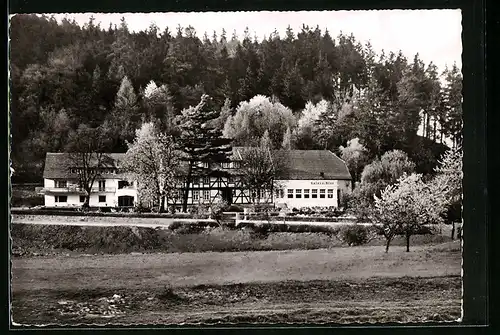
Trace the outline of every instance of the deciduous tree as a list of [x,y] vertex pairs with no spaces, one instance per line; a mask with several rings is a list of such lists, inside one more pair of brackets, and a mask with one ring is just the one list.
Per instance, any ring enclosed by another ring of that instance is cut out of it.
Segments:
[[179,180],[180,154],[176,147],[172,136],[160,133],[153,123],[144,123],[141,128],[136,131],[136,137],[133,142],[128,144],[129,147],[125,157],[124,165],[131,174],[133,179],[139,183],[144,191],[155,195],[155,201],[159,206],[159,212],[165,211],[165,200],[172,198],[176,190]]
[[410,242],[411,236],[425,227],[433,229],[442,222],[442,214],[445,210],[445,200],[442,195],[434,193],[429,186],[424,183],[420,174],[414,174],[408,175],[404,174],[395,184],[386,187],[382,192],[380,197],[375,196],[375,218],[376,222],[382,225],[383,233],[386,239],[386,247],[385,251],[388,252],[391,241],[398,234],[404,235],[406,240],[406,251],[409,252]]
[[353,184],[360,180],[360,174],[364,167],[367,162],[367,151],[365,147],[360,143],[358,137],[353,139],[349,140],[346,147],[340,146],[341,157],[346,163],[353,178]]
[[106,155],[105,151],[109,136],[103,128],[92,128],[82,123],[77,130],[70,133],[66,149],[74,169],[76,169],[79,184],[85,193],[85,200],[82,207],[89,208],[90,198],[95,180],[101,176],[103,167],[113,167],[114,163],[110,157]]

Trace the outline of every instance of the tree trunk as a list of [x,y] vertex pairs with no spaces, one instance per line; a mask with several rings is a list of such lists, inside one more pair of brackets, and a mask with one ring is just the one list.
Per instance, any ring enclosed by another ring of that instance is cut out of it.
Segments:
[[410,251],[409,246],[410,248],[410,238],[411,234],[407,233],[406,236],[406,252],[409,252]]
[[426,126],[427,136],[425,137],[430,138],[430,118],[429,114],[427,114],[426,122],[427,122]]
[[162,213],[165,211],[165,196],[160,195],[160,203],[159,201],[160,205],[159,212]]
[[433,124],[433,140],[435,143],[437,136],[437,121],[434,117]]
[[185,214],[187,211],[187,206],[189,191],[190,186],[192,178],[192,162],[189,162],[188,173],[186,179],[186,185],[185,190],[183,196],[182,206],[182,210]]
[[386,238],[386,245],[385,252],[388,253],[389,248],[391,240],[391,238]]
[[453,220],[452,224],[451,237],[452,240],[454,240],[455,232],[455,223]]
[[82,206],[82,207],[84,210],[88,210],[90,207],[90,200],[91,192],[87,190],[85,196],[85,200]]
[[426,124],[427,124],[426,120],[426,116],[425,111],[423,115],[422,130],[422,136],[425,137],[426,137]]

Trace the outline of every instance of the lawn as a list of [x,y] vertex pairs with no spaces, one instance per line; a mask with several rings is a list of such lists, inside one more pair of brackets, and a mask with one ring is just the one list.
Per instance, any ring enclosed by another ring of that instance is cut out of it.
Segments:
[[331,322],[335,323],[358,322],[412,322],[454,320],[460,317],[461,289],[461,255],[459,242],[448,242],[435,245],[417,245],[407,254],[402,246],[395,246],[386,254],[381,246],[368,246],[307,250],[233,252],[127,254],[109,255],[88,255],[80,254],[22,258],[14,258],[12,263],[13,321],[24,324],[107,324],[140,324],[262,322]]

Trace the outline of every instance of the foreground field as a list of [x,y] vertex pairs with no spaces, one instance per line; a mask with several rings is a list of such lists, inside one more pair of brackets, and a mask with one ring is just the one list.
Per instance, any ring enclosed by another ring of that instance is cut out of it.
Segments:
[[13,259],[13,321],[24,324],[108,324],[140,324],[262,322],[284,323],[291,322],[410,322],[454,320],[460,317],[461,286],[460,271],[460,246],[457,241],[433,246],[418,246],[410,253],[404,252],[402,247],[395,247],[386,255],[380,247],[335,248],[326,250],[205,253],[89,256],[82,255]]

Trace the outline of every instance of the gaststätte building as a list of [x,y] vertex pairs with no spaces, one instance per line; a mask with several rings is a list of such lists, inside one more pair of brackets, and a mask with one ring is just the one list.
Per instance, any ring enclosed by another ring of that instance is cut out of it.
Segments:
[[[275,190],[260,190],[261,194],[257,195],[246,188],[241,181],[241,147],[234,147],[230,163],[199,163],[199,167],[208,172],[198,176],[194,176],[188,192],[188,206],[211,202],[219,196],[228,203],[243,206],[253,204],[257,197],[260,202],[293,208],[310,207],[339,207],[341,195],[351,189],[351,176],[344,161],[328,150],[292,150],[288,151],[289,165],[287,176],[277,182],[281,187]],[[78,169],[82,167],[77,166],[67,153],[47,153],[44,171],[44,188],[39,192],[44,195],[46,207],[79,207],[85,202],[84,192],[79,186]],[[100,168],[100,174],[94,183],[90,201],[90,207],[131,207],[138,204],[137,182],[133,181],[121,167],[120,163],[126,154],[110,153],[106,165]],[[185,189],[180,185],[175,199],[167,199],[166,206],[173,206],[180,210],[182,203],[182,194]]]

